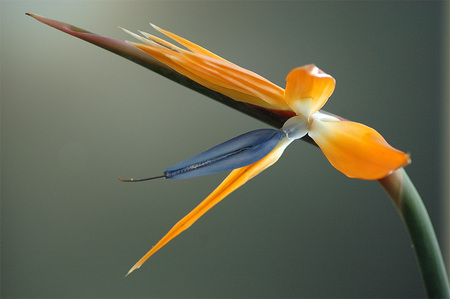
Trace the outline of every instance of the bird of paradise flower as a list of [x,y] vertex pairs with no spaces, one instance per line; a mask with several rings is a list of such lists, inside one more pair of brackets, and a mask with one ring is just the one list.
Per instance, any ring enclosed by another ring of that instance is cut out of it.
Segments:
[[[279,159],[285,149],[291,142],[308,134],[317,144],[334,167],[349,177],[370,180],[375,180],[385,177],[395,170],[410,163],[409,155],[390,146],[378,132],[371,128],[361,124],[345,120],[319,111],[331,95],[335,87],[335,79],[312,64],[296,68],[289,73],[286,79],[287,83],[285,90],[251,71],[240,67],[181,37],[153,25],[153,27],[189,49],[183,49],[155,36],[142,32],[143,37],[122,29],[144,43],[130,43],[185,76],[211,89],[226,95],[235,100],[271,109],[292,111],[297,115],[288,119],[280,130],[267,129],[263,132],[258,130],[244,134],[174,166],[166,170],[162,176],[169,179],[186,178],[229,170],[233,170],[213,192],[192,211],[183,218],[142,258],[132,267],[128,274],[138,268],[151,256],[179,234],[188,228],[205,213],[229,194],[272,165]],[[129,182],[136,180],[121,180]]]
[[185,39],[155,26],[157,30],[168,36],[188,49],[183,49],[164,40],[144,32],[140,36],[124,29],[143,43],[126,43],[97,35],[71,25],[37,15],[26,13],[30,16],[50,26],[109,50],[250,115],[281,128],[280,130],[266,129],[252,131],[234,138],[165,170],[162,176],[138,180],[120,180],[130,182],[143,181],[156,178],[179,179],[232,170],[223,182],[202,202],[171,229],[154,247],[131,268],[127,275],[137,269],[152,255],[192,224],[222,199],[277,161],[287,146],[293,141],[299,139],[311,140],[318,145],[330,163],[338,170],[349,177],[368,180],[378,180],[393,201],[410,233],[428,294],[432,297],[450,297],[450,288],[441,252],[430,220],[419,194],[402,167],[410,163],[409,155],[390,146],[378,132],[367,126],[347,120],[320,110],[334,91],[335,79],[312,64],[293,69],[288,75],[285,89],[250,71],[240,67]]

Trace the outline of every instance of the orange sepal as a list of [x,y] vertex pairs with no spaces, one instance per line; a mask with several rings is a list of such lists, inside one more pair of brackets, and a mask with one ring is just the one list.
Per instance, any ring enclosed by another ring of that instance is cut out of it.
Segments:
[[221,184],[205,199],[193,210],[179,221],[154,247],[131,268],[127,274],[128,275],[143,264],[147,259],[182,232],[188,228],[204,214],[223,199],[235,190],[244,184],[249,180],[263,171],[275,163],[282,154],[285,148],[290,144],[291,140],[286,139],[282,139],[278,144],[267,156],[256,162],[247,166],[233,170]]
[[228,62],[203,55],[185,51],[177,52],[162,48],[147,45],[132,43],[136,47],[146,52],[183,75],[206,87],[230,97],[237,101],[248,103],[271,109],[276,109],[286,110],[290,107],[285,103],[283,98],[284,90],[259,75]]
[[224,60],[183,50],[176,51],[154,46],[135,43],[130,43],[134,46],[146,52],[163,63],[185,76],[208,88],[223,94],[238,101],[252,104],[266,108],[280,110],[288,110],[290,109],[284,99],[284,90],[261,76],[255,73]]
[[286,79],[287,82],[285,92],[285,100],[295,113],[308,117],[318,111],[327,101],[333,92],[335,87],[335,79],[321,70],[313,64],[303,66],[293,69],[288,75]]
[[410,163],[410,156],[390,146],[378,132],[369,127],[359,123],[348,121],[322,121],[315,119],[313,120],[309,134],[312,138],[319,146],[331,164],[337,169],[349,177],[370,180],[380,179],[387,176],[393,171]]

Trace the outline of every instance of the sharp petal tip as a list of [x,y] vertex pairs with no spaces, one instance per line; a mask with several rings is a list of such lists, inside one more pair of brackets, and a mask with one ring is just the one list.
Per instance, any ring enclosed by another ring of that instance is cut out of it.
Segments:
[[116,24],[116,27],[122,30],[126,33],[134,37],[135,35],[136,37],[136,34],[127,29],[123,28],[124,27],[118,26]]
[[141,268],[140,267],[140,266],[141,265],[137,266],[139,264],[135,264],[128,272],[125,276],[126,277],[136,270],[137,269]]
[[132,273],[133,272],[133,268],[132,270],[131,268],[125,276],[126,277]]
[[118,28],[122,30],[126,33],[130,35],[136,39],[144,43],[153,45],[155,43],[143,37],[126,29],[119,26],[115,26]]
[[148,37],[146,36],[151,36],[151,34],[145,32],[140,30],[137,31],[142,35]]
[[160,31],[161,28],[156,25],[152,23],[149,23],[154,29]]

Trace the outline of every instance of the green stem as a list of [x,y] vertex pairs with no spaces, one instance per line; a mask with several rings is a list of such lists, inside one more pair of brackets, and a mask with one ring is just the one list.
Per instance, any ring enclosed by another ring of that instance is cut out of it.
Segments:
[[384,179],[378,180],[393,201],[403,220],[410,235],[419,265],[427,293],[430,298],[450,298],[450,287],[443,259],[433,226],[430,219],[425,206],[419,194],[404,169],[399,169]]

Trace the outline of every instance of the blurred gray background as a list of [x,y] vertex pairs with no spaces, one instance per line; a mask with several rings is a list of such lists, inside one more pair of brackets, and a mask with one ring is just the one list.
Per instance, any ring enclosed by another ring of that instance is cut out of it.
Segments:
[[167,167],[237,135],[266,125],[181,86],[111,53],[46,26],[23,14],[27,11],[60,20],[102,35],[118,39],[132,39],[113,25],[154,33],[149,21],[178,34],[284,87],[286,74],[296,66],[314,63],[337,79],[336,91],[323,109],[375,128],[395,147],[411,153],[413,163],[406,169],[422,195],[443,246],[447,237],[445,215],[448,211],[443,164],[444,117],[448,117],[448,108],[445,104],[445,40],[447,23],[443,23],[449,3],[437,1],[355,1],[343,2],[319,1],[5,1],[0,2],[1,18],[1,293],[4,297],[424,297],[425,293],[408,235],[394,207],[377,182],[349,179],[334,169],[317,148],[299,141],[290,146],[278,163],[232,194],[149,260],[142,268],[124,279],[125,272],[183,216],[191,210],[221,182],[225,174],[180,181],[159,180],[140,184],[124,184],[116,180],[118,176],[135,178],[159,175]]

